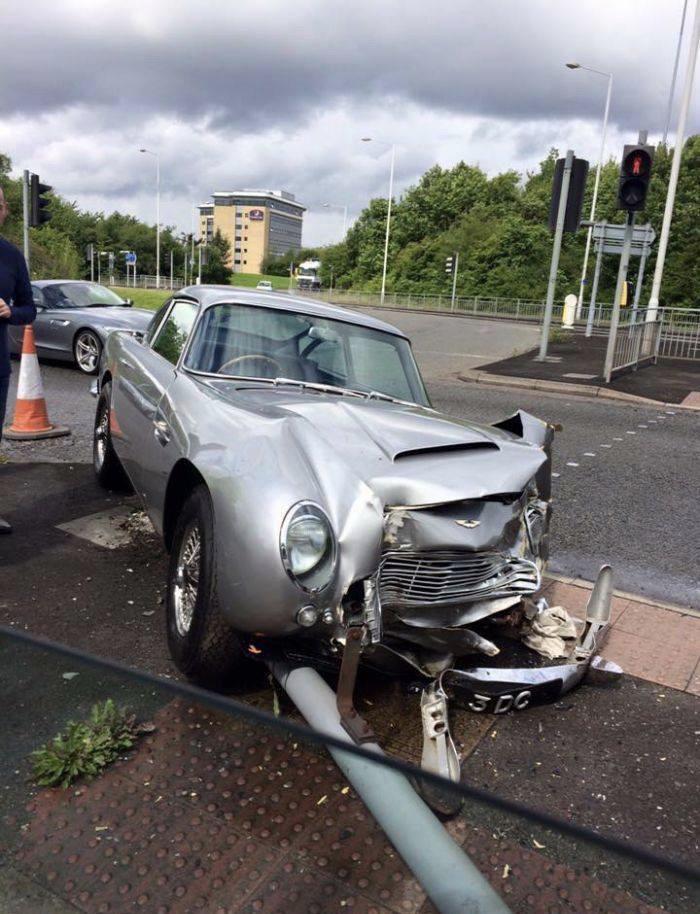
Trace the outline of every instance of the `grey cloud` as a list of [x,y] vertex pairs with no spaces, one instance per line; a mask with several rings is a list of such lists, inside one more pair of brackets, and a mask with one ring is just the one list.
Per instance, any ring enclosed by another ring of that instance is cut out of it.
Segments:
[[388,96],[447,111],[510,119],[600,116],[604,86],[595,75],[565,71],[563,61],[580,53],[592,67],[615,66],[617,81],[613,114],[618,123],[634,128],[642,115],[652,129],[661,127],[677,23],[665,4],[645,7],[645,15],[633,15],[640,5],[634,0],[617,0],[614,6],[601,0],[577,5],[549,0],[491,3],[452,0],[429,7],[423,2],[308,2],[292,5],[276,1],[203,4],[195,16],[173,3],[146,3],[150,16],[138,15],[139,5],[125,2],[106,14],[104,5],[85,22],[86,7],[35,1],[30,22],[18,17],[4,29],[4,76],[0,90],[0,110],[5,114],[49,111],[74,104],[87,104],[106,111],[116,109],[130,121],[154,111],[185,117],[210,116],[215,130],[233,126],[255,129],[271,122],[290,125],[319,107],[345,98],[365,101]]

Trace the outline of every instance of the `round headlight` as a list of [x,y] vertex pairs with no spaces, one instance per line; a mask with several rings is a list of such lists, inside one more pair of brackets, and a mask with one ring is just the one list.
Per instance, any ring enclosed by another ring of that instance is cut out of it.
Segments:
[[335,540],[327,517],[320,507],[311,502],[304,502],[293,507],[288,513],[282,526],[280,541],[280,548],[283,562],[287,571],[294,580],[307,590],[320,590],[329,582],[335,559]]

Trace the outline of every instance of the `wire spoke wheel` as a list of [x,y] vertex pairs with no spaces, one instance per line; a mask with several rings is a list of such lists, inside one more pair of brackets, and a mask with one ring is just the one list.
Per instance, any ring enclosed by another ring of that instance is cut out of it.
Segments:
[[87,373],[92,373],[97,369],[100,353],[100,342],[92,331],[85,330],[79,333],[76,339],[75,346],[75,355],[76,361],[80,369]]
[[175,622],[178,633],[184,637],[191,628],[199,590],[199,583],[201,560],[201,535],[198,525],[193,524],[187,531],[182,540],[173,587],[173,597]]
[[98,420],[95,426],[94,437],[94,448],[96,469],[99,470],[104,464],[107,451],[107,447],[109,432],[109,408],[107,403],[102,406]]

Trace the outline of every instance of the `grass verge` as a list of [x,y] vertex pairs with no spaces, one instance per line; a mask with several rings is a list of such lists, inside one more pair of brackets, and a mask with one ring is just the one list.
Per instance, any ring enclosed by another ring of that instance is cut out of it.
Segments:
[[[157,310],[172,294],[169,289],[156,290],[114,286],[113,290],[122,297],[132,299],[136,307],[152,310]],[[285,277],[259,274],[234,274],[231,278],[231,286],[242,288],[255,288],[258,282],[262,280],[271,282],[274,289],[286,291],[289,289],[289,278]]]

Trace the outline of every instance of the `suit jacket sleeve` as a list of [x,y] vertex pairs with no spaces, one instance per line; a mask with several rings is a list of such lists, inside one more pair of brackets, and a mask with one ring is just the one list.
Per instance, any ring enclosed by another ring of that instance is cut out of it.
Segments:
[[34,303],[30,281],[25,261],[18,251],[17,262],[16,282],[9,323],[15,325],[23,325],[30,324],[36,319],[36,308]]

